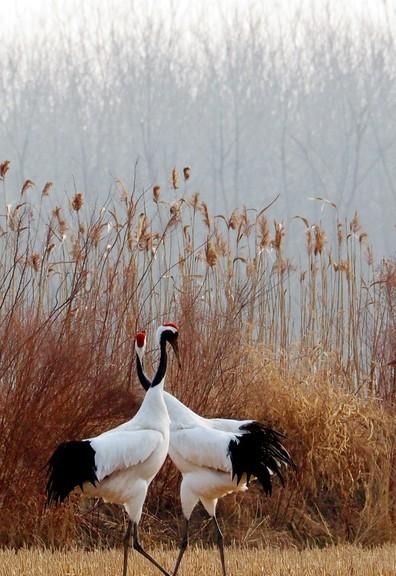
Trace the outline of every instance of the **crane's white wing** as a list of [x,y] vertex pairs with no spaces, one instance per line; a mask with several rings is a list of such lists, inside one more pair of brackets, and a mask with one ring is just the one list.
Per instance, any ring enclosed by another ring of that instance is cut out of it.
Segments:
[[105,433],[97,437],[90,440],[92,448],[95,450],[95,463],[97,468],[96,473],[99,481],[116,471],[124,470],[145,461],[151,456],[164,440],[164,436],[158,431],[152,430],[142,430],[122,431],[118,430]]
[[239,420],[231,419],[215,418],[205,419],[209,426],[217,430],[221,430],[225,432],[231,432],[235,434],[241,434],[240,427],[244,425],[248,424],[252,422],[252,420]]
[[164,391],[164,397],[167,407],[169,416],[171,420],[171,428],[174,430],[185,428],[205,427],[226,432],[231,432],[237,434],[241,433],[240,426],[252,423],[252,420],[241,420],[217,418],[205,418],[195,413],[181,402],[174,396],[168,392]]
[[226,472],[231,472],[232,468],[231,461],[228,453],[228,449],[230,441],[235,438],[235,434],[205,427],[193,427],[171,431],[170,446],[171,450],[188,462],[193,465]]

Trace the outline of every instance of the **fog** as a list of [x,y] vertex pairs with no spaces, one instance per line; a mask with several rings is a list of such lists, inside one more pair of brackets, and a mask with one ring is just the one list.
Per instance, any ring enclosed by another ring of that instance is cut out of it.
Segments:
[[[393,256],[396,218],[396,90],[396,47],[393,16],[386,2],[371,0],[366,11],[332,9],[333,2],[314,11],[315,3],[294,2],[288,11],[285,3],[260,2],[198,3],[193,6],[181,1],[161,3],[120,2],[70,3],[63,10],[60,2],[52,12],[39,3],[32,21],[23,19],[24,3],[19,2],[0,46],[0,160],[10,159],[12,168],[7,176],[6,202],[17,202],[23,181],[29,177],[39,189],[50,179],[59,198],[81,190],[89,203],[96,204],[117,193],[115,177],[131,188],[136,167],[137,186],[142,190],[157,184],[171,197],[199,191],[216,214],[242,205],[260,209],[279,195],[269,214],[289,226],[297,226],[296,215],[334,225],[335,217],[350,218],[357,209],[378,255]],[[184,166],[191,166],[191,179],[174,192],[169,179],[174,166],[181,172]]]

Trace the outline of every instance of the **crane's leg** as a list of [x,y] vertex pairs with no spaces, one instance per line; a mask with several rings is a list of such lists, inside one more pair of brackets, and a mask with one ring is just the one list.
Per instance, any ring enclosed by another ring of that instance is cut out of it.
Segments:
[[139,541],[138,534],[138,527],[135,522],[133,525],[133,547],[137,552],[141,554],[160,570],[164,576],[171,576],[153,557],[144,550]]
[[129,519],[126,532],[124,538],[124,557],[123,572],[123,576],[127,576],[127,569],[128,555],[128,551],[131,534],[132,528],[132,523]]
[[217,532],[217,543],[219,550],[221,561],[222,566],[223,576],[226,576],[225,562],[224,555],[224,550],[223,535],[218,524],[216,516],[214,514],[213,519],[213,520],[215,524]]
[[175,566],[173,573],[173,576],[176,576],[177,573],[183,556],[186,549],[188,545],[188,537],[189,521],[190,520],[186,519],[185,520],[180,547],[179,553]]

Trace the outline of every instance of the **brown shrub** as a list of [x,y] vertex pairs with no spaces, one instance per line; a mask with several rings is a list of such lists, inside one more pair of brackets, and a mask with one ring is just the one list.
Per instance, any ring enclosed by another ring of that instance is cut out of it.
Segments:
[[[122,513],[115,507],[74,501],[56,510],[44,510],[45,464],[58,442],[97,434],[132,416],[143,395],[134,376],[133,334],[137,328],[154,332],[153,327],[162,320],[176,320],[180,326],[183,367],[179,373],[171,362],[166,387],[193,409],[207,416],[257,418],[288,434],[287,444],[298,466],[298,475],[288,474],[287,488],[276,487],[273,498],[266,500],[255,486],[245,495],[231,496],[220,503],[219,515],[227,524],[226,538],[259,543],[274,537],[276,528],[279,541],[318,542],[356,541],[367,544],[395,538],[395,498],[393,448],[394,373],[389,342],[395,331],[393,267],[388,262],[379,268],[372,257],[364,259],[365,244],[348,231],[358,223],[334,223],[335,248],[321,227],[320,250],[308,249],[299,268],[291,264],[283,242],[285,227],[276,223],[275,232],[280,237],[271,243],[263,210],[255,224],[248,220],[246,209],[211,218],[206,205],[195,196],[191,199],[152,198],[152,207],[122,186],[122,204],[101,211],[77,210],[71,206],[51,207],[49,198],[47,226],[35,222],[33,205],[27,203],[8,208],[8,226],[0,238],[0,543],[18,546],[35,543],[62,545],[78,541],[88,546],[118,542],[122,531]],[[179,475],[168,462],[150,489],[143,526],[166,541],[177,537]],[[154,355],[148,354],[148,369],[157,363]],[[216,266],[209,257],[209,248],[216,251]],[[342,267],[331,258],[333,248]],[[197,511],[196,526],[203,520]],[[32,187],[26,200],[36,192]]]

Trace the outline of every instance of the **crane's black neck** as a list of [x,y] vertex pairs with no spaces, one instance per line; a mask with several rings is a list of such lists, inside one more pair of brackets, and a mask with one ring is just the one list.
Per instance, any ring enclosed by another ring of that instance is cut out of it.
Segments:
[[156,374],[151,382],[145,374],[143,368],[143,364],[139,354],[136,353],[136,358],[137,372],[138,378],[141,384],[146,391],[150,388],[154,387],[163,381],[166,372],[167,366],[167,354],[166,347],[167,339],[165,334],[162,334],[160,338],[160,362]]
[[166,348],[167,338],[165,333],[162,333],[160,339],[160,360],[158,368],[156,373],[153,379],[151,385],[151,389],[162,382],[165,376],[166,371],[167,367],[167,353]]
[[152,383],[144,373],[143,368],[142,362],[140,358],[139,354],[136,354],[137,372],[138,377],[141,384],[146,391],[150,388]]

